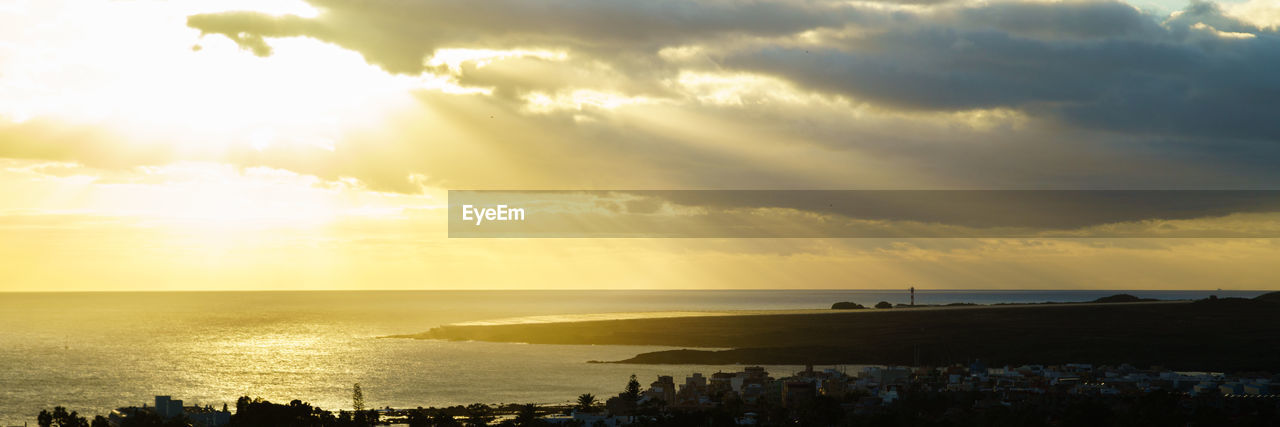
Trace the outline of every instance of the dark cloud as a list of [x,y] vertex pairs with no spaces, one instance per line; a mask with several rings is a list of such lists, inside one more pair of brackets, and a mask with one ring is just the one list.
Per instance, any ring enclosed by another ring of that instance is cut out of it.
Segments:
[[[821,2],[623,1],[490,1],[358,2],[312,0],[324,13],[313,19],[245,13],[191,15],[188,24],[206,33],[222,34],[260,55],[270,51],[263,37],[308,36],[360,51],[369,61],[393,72],[415,74],[424,71],[423,59],[440,47],[540,47],[570,50],[576,57],[572,65],[522,64],[545,72],[524,74],[472,69],[462,75],[465,82],[521,92],[594,81],[620,81],[625,90],[663,94],[658,82],[680,70],[655,56],[663,47],[708,45],[706,55],[720,67],[773,74],[814,90],[843,95],[893,108],[912,110],[953,110],[1011,108],[1076,126],[1132,133],[1280,140],[1280,123],[1272,114],[1280,107],[1280,78],[1273,71],[1280,63],[1280,36],[1228,17],[1213,3],[1195,3],[1170,20],[1115,1],[1044,3],[1001,2],[977,6],[936,5],[921,12],[891,11]],[[816,29],[857,30],[809,45],[781,39]],[[592,73],[590,63],[615,71],[612,79],[574,79]],[[1224,31],[1254,34],[1248,39],[1219,38],[1199,23]],[[715,47],[729,38],[757,40],[751,47]]]
[[1074,38],[1079,39],[1101,39],[1110,38],[1145,37],[1160,30],[1160,26],[1153,17],[1127,4],[1113,1],[1102,2],[1020,3],[1014,2],[993,4],[980,7],[964,7],[944,15],[943,20],[968,28],[984,28],[1024,36],[1034,36],[1052,39]]
[[[1010,108],[1080,127],[1130,133],[1271,140],[1280,140],[1280,122],[1273,113],[1280,109],[1280,75],[1271,71],[1280,66],[1280,37],[1220,15],[1216,9],[1196,5],[1166,25],[1156,25],[1153,18],[1119,3],[1055,4],[1001,4],[965,10],[942,19],[858,37],[821,50],[776,46],[729,54],[723,62],[728,66],[778,75],[817,90],[842,94],[876,103],[909,110],[953,110]],[[1207,21],[1221,24],[1220,32],[1249,30],[1250,38],[1225,38],[1188,26]],[[1019,33],[1040,33],[1034,38]]]
[[417,74],[423,71],[423,59],[441,47],[546,47],[567,48],[597,56],[623,57],[639,53],[653,54],[662,47],[729,34],[748,34],[754,36],[781,36],[820,27],[844,26],[853,10],[824,2],[757,1],[753,2],[657,0],[653,1],[610,0],[606,1],[554,0],[541,1],[499,0],[482,2],[459,0],[409,2],[389,0],[357,2],[330,0],[309,1],[324,12],[314,19],[241,12],[192,15],[187,24],[207,34],[222,34],[260,55],[271,52],[261,37],[307,36],[333,43],[362,53],[369,61],[395,73]]
[[[357,177],[379,191],[417,192],[420,184],[461,187],[629,186],[700,188],[934,188],[1065,188],[1273,188],[1280,173],[1273,165],[1280,156],[1280,79],[1273,71],[1280,62],[1280,35],[1225,16],[1213,3],[1196,3],[1173,18],[1153,16],[1120,2],[994,3],[978,6],[938,3],[923,7],[883,8],[821,2],[636,1],[352,2],[314,0],[322,14],[314,18],[238,12],[190,16],[187,24],[206,33],[225,35],[256,54],[270,55],[270,37],[310,37],[343,46],[392,72],[418,74],[428,69],[422,61],[438,48],[546,48],[570,52],[568,59],[510,58],[485,65],[463,64],[459,83],[494,88],[494,96],[460,96],[428,91],[418,95],[431,117],[392,117],[381,133],[343,135],[332,151],[308,147],[177,149],[166,141],[134,142],[67,124],[36,121],[0,128],[0,156],[74,161],[93,166],[124,168],[181,160],[226,161],[237,165],[278,167],[325,178]],[[775,101],[765,93],[741,105],[706,103],[673,82],[683,71],[768,73],[798,87],[802,101]],[[589,106],[532,113],[525,104],[528,93],[556,94],[581,88],[657,98],[667,103],[650,114],[622,116]],[[1024,118],[972,127],[946,114],[977,109],[1006,109]],[[672,59],[659,54],[660,49],[693,46],[694,59]],[[1211,30],[1252,34],[1252,38],[1222,38]],[[874,114],[850,113],[867,106]]]
[[704,191],[643,191],[629,193],[664,200],[679,205],[719,208],[784,208],[870,220],[910,221],[974,227],[1026,227],[1056,229],[1067,229],[1106,224],[1147,220],[1173,220],[1215,217],[1244,212],[1261,213],[1280,212],[1280,192],[1272,190],[1247,191],[1117,190],[958,190],[860,191],[836,190],[766,191],[762,190],[708,190]]

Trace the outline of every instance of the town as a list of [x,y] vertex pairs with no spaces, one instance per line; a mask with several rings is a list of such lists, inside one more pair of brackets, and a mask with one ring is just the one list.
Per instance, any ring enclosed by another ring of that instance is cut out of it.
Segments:
[[169,396],[157,396],[153,406],[125,407],[89,421],[60,407],[40,413],[39,426],[129,427],[134,426],[362,426],[385,425],[430,426],[539,425],[590,426],[663,425],[1060,425],[1160,425],[1237,424],[1270,425],[1280,421],[1280,396],[1275,387],[1280,376],[1262,372],[1227,375],[1222,373],[1172,371],[1157,367],[1095,366],[1088,364],[1036,365],[989,367],[977,360],[970,364],[936,367],[865,366],[852,371],[838,366],[819,370],[811,366],[789,375],[775,377],[763,367],[747,367],[738,372],[693,373],[678,384],[673,376],[659,376],[645,388],[633,374],[623,391],[602,401],[589,394],[580,395],[574,405],[472,405],[442,408],[364,409],[358,383],[355,388],[353,411],[329,412],[296,400],[284,405],[241,397],[234,407],[188,406]]

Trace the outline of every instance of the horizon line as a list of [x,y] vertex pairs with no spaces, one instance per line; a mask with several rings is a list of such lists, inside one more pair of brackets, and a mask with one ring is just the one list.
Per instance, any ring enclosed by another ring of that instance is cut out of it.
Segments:
[[[806,291],[827,292],[850,291],[880,291],[909,292],[910,288],[876,288],[856,289],[834,288],[802,288],[798,289],[776,288],[630,288],[623,289],[605,288],[588,288],[582,289],[570,288],[533,289],[511,288],[491,288],[471,289],[444,288],[440,289],[236,289],[226,290],[204,289],[167,290],[0,290],[0,294],[62,294],[85,293],[214,293],[218,292],[235,293],[304,292],[509,292],[513,291],[530,292],[582,291],[602,292],[651,291],[695,292],[725,291],[796,292]],[[961,289],[939,288],[915,288],[919,292],[1096,292],[1114,291],[1137,292],[1210,292],[1214,291],[1233,292],[1274,292],[1280,289],[1253,289],[1231,288],[1196,289],[1125,289],[1121,288],[1095,289],[1029,289],[1007,288],[967,288]]]

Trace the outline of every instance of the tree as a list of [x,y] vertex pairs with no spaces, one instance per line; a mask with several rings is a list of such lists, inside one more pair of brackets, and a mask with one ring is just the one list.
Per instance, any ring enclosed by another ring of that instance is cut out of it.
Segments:
[[80,417],[76,411],[67,412],[66,408],[61,406],[56,406],[51,414],[46,410],[42,410],[37,418],[37,422],[40,427],[89,427],[89,423],[84,417]]
[[880,309],[889,309],[894,307],[891,303],[885,301],[881,301],[875,305],[875,308]]
[[542,425],[545,421],[540,419],[537,413],[537,406],[531,403],[530,404],[520,405],[517,415],[514,421],[517,426],[533,426]]
[[237,412],[231,416],[229,425],[233,427],[246,426],[268,426],[317,427],[334,425],[335,420],[332,413],[297,400],[293,400],[288,404],[276,404],[259,398],[250,400],[247,396],[237,400]]
[[364,399],[360,384],[356,382],[353,387],[353,408],[354,412],[359,413],[363,411],[364,405]]
[[474,403],[466,407],[467,415],[466,425],[470,427],[475,427],[486,426],[495,419],[492,408],[487,405],[479,403]]
[[368,409],[370,410],[358,411],[353,412],[353,422],[355,426],[367,427],[377,425],[379,421],[380,415],[375,409]]
[[429,427],[431,424],[430,414],[423,408],[420,405],[417,409],[408,411],[408,412],[405,422],[410,427]]
[[134,410],[126,413],[119,427],[185,427],[190,425],[190,420],[184,416],[179,416],[168,418],[167,419],[154,412],[145,410]]
[[[247,410],[252,403],[252,400],[247,396],[242,396],[237,399],[237,408],[236,413],[239,414]],[[145,409],[145,403],[144,406]]]
[[595,396],[589,393],[584,393],[578,397],[577,403],[578,409],[582,412],[592,412],[597,400]]
[[627,385],[623,394],[624,397],[634,400],[639,398],[640,394],[640,385],[635,374],[632,374]]
[[431,417],[431,422],[434,427],[459,427],[462,425],[451,415],[443,410],[436,410]]

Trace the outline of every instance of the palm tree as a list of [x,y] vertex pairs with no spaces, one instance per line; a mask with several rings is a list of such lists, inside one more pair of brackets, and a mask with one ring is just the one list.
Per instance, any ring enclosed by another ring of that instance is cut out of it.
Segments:
[[595,396],[589,393],[584,393],[578,397],[577,403],[578,409],[582,412],[590,412],[593,410],[593,406],[596,404],[597,400]]
[[538,418],[537,407],[535,404],[529,403],[531,404],[520,405],[516,418],[514,419],[514,423],[518,426],[534,426],[541,425],[544,421]]

